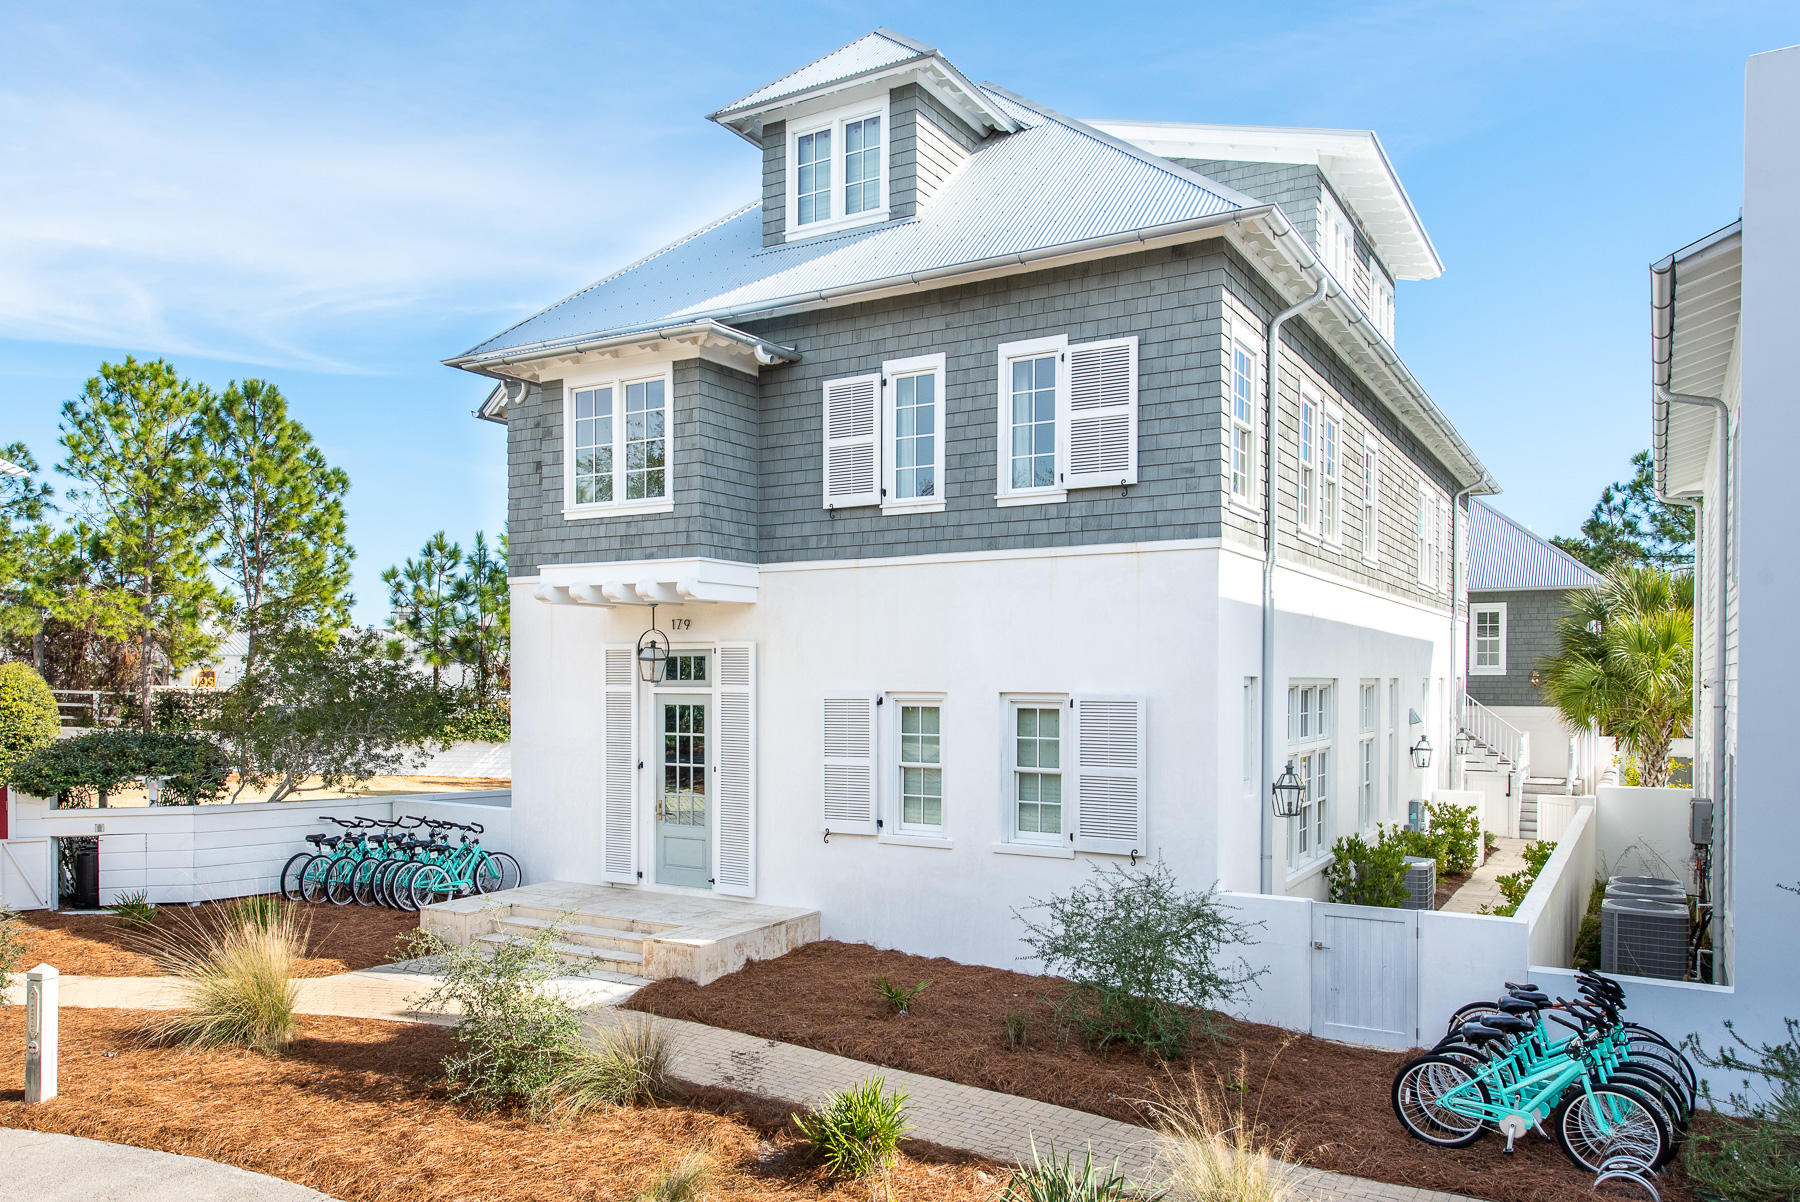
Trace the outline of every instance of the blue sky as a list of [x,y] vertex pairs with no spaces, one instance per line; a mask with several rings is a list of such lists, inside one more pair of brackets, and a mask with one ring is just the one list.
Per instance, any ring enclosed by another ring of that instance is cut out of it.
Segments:
[[1574,532],[1600,490],[1647,441],[1647,263],[1735,218],[1740,204],[1742,76],[1745,56],[1796,40],[1792,4],[1615,3],[1146,5],[1115,2],[1016,5],[787,3],[775,11],[723,5],[572,4],[456,5],[24,4],[0,0],[10,53],[0,84],[0,443],[22,437],[44,464],[57,461],[57,410],[105,358],[166,355],[188,376],[216,385],[250,374],[275,380],[331,459],[349,471],[359,619],[376,622],[386,610],[378,575],[441,527],[459,540],[504,522],[503,430],[468,418],[486,386],[438,362],[756,194],[756,152],[701,115],[881,23],[938,46],[973,78],[994,81],[1074,116],[1369,128],[1379,132],[1447,265],[1442,279],[1399,286],[1398,345],[1411,368],[1506,487],[1498,505],[1544,534]]

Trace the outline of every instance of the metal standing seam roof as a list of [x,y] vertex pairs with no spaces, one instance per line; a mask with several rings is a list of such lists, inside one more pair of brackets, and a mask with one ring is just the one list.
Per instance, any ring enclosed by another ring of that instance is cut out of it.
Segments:
[[919,275],[997,256],[1028,253],[1116,234],[1222,214],[1252,205],[1250,199],[1004,92],[984,86],[983,93],[1021,126],[1020,131],[992,141],[970,158],[919,216],[764,248],[760,201],[744,207],[544,310],[449,362],[649,329],[702,318],[743,319],[799,298],[909,274]]
[[808,64],[721,108],[712,117],[718,119],[865,73],[926,56],[933,52],[928,48],[902,39],[885,30],[876,30]]
[[1473,501],[1469,508],[1469,592],[1587,588],[1599,584],[1603,578],[1598,573],[1484,502]]

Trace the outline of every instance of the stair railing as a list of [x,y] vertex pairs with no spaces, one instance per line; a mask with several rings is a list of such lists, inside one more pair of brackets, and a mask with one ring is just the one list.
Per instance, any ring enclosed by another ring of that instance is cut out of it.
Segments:
[[1525,733],[1507,722],[1494,712],[1471,697],[1464,696],[1462,730],[1489,751],[1518,770],[1524,771],[1529,742]]

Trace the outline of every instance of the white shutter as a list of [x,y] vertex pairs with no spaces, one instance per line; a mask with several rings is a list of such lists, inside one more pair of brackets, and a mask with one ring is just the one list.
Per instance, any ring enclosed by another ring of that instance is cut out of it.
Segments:
[[1092,696],[1075,697],[1074,773],[1077,800],[1073,842],[1077,850],[1144,856],[1148,854],[1145,755],[1145,706],[1142,697]]
[[746,897],[755,895],[756,774],[755,677],[755,643],[743,642],[720,642],[717,652],[716,785],[714,792],[716,835],[714,850],[714,891]]
[[1065,447],[1062,484],[1066,489],[1134,484],[1137,478],[1137,400],[1138,396],[1137,337],[1129,337],[1070,346],[1067,351],[1069,384],[1060,446]]
[[823,425],[824,431],[823,502],[826,509],[878,505],[881,499],[880,412],[880,377],[879,373],[827,381],[824,385]]
[[612,645],[604,648],[603,715],[603,824],[604,828],[603,879],[610,882],[635,884],[639,881],[637,857],[637,785],[640,750],[637,740],[637,677],[634,646]]
[[876,695],[872,693],[827,694],[822,705],[822,820],[824,829],[832,834],[876,834]]

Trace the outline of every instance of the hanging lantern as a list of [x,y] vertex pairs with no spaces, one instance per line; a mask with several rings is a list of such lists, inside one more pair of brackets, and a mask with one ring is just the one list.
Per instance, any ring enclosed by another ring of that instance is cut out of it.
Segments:
[[637,643],[636,654],[641,679],[646,683],[657,684],[664,681],[669,652],[668,637],[655,626],[655,606],[651,605],[651,627],[641,635]]
[[1467,758],[1471,753],[1474,746],[1474,739],[1467,732],[1459,732],[1456,739],[1455,747],[1457,756]]
[[1432,754],[1432,749],[1427,737],[1422,734],[1418,742],[1411,747],[1410,752],[1413,766],[1418,769],[1425,769],[1430,767]]
[[1272,784],[1272,808],[1275,816],[1286,818],[1297,817],[1301,812],[1306,788],[1295,773],[1291,760],[1279,778]]

